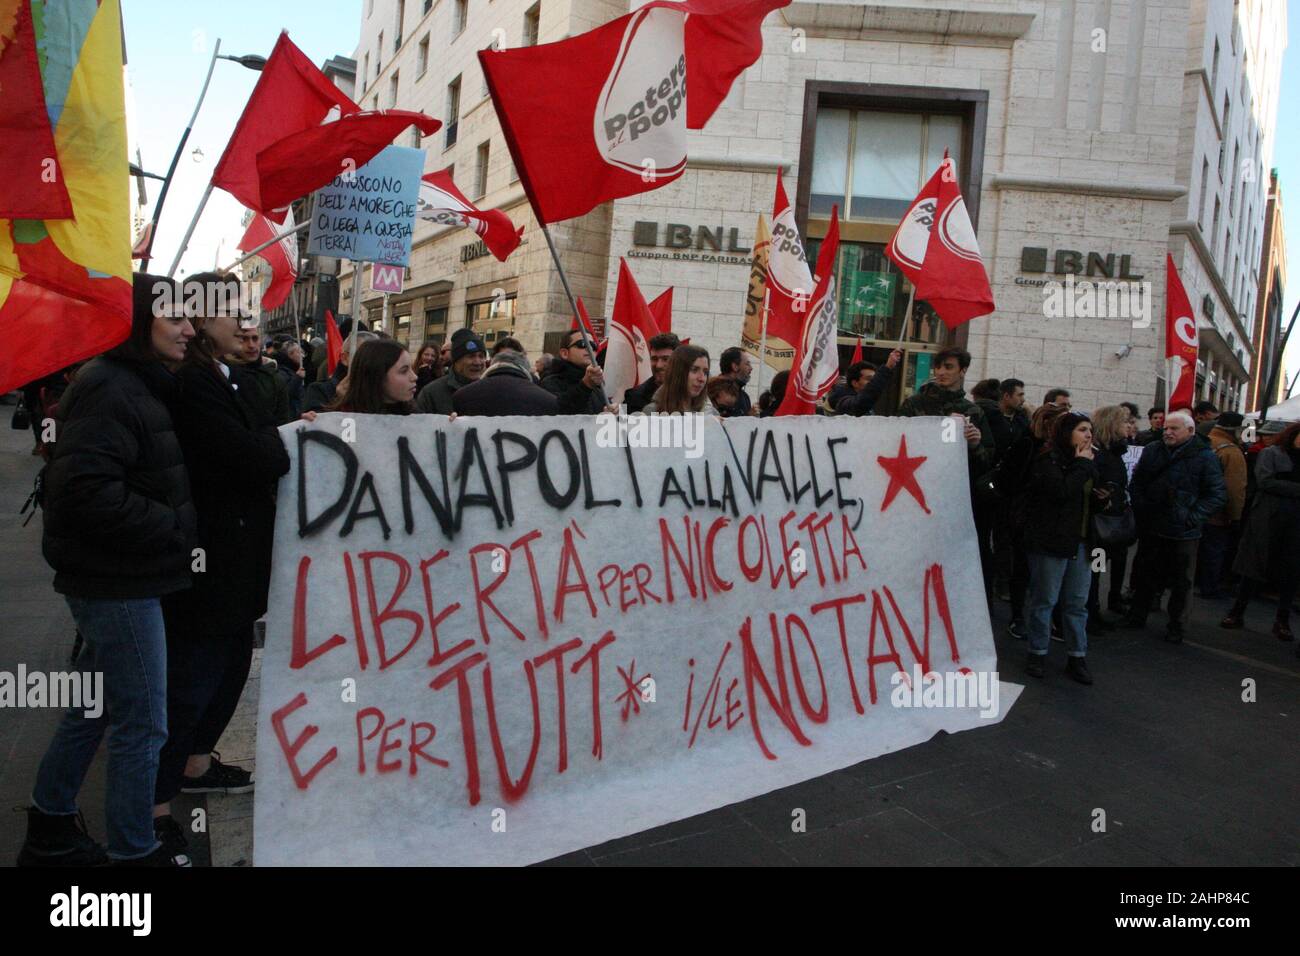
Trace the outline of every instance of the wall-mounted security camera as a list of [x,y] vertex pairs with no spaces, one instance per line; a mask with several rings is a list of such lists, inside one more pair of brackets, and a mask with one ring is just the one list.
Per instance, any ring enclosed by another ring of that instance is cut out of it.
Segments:
[[1119,359],[1124,359],[1132,352],[1132,345],[1125,344],[1115,352],[1115,356]]

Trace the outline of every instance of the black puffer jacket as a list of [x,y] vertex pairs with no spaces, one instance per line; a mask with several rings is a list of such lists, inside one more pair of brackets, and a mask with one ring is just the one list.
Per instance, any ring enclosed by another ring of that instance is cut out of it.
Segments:
[[533,383],[526,373],[507,364],[502,364],[493,367],[479,380],[457,389],[452,398],[454,411],[459,415],[474,416],[546,416],[558,414],[558,399],[552,394]]
[[1207,443],[1197,435],[1173,449],[1161,442],[1146,446],[1130,484],[1130,495],[1141,533],[1177,540],[1192,540],[1200,538],[1206,520],[1225,506],[1227,494],[1222,467]]
[[191,551],[195,544],[196,516],[182,451],[167,404],[175,395],[176,379],[159,364],[131,362],[105,354],[84,365],[61,400],[52,459],[45,473],[43,555],[56,573],[53,586],[60,593],[83,598],[140,599],[172,593],[190,587]]
[[582,383],[587,368],[557,357],[540,381],[540,385],[559,399],[559,414],[601,414],[604,408],[601,389],[590,389]]
[[185,365],[180,374],[180,395],[174,412],[177,432],[188,464],[198,518],[199,546],[204,549],[205,571],[195,574],[192,589],[163,602],[170,622],[219,636],[249,625],[265,612],[270,574],[275,512],[275,491],[279,477],[289,471],[289,458],[276,428],[258,402],[239,397],[240,389],[251,397],[253,386],[239,367],[232,368],[230,383],[217,372],[199,365]]
[[1092,489],[1097,479],[1097,470],[1092,460],[1078,457],[1067,458],[1055,447],[1044,454],[1039,454],[1033,462],[1023,504],[1024,511],[1023,538],[1026,551],[1070,559],[1077,555],[1079,546],[1087,538]]

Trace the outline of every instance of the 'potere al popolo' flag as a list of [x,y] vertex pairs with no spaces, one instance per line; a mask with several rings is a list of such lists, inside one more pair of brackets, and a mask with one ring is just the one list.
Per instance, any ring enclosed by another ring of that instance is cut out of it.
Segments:
[[[0,218],[45,220],[71,218],[73,211],[54,142],[53,123],[63,102],[53,98],[48,105],[38,57],[38,39],[31,0],[0,0],[0,168],[5,172],[0,178]],[[65,78],[51,75],[51,86],[64,85]],[[52,36],[46,33],[42,17],[42,44],[48,43]]]
[[613,312],[609,322],[607,354],[604,366],[606,393],[614,405],[621,405],[625,391],[644,383],[652,375],[648,342],[660,331],[654,317],[625,261],[620,258],[620,269]]
[[949,328],[954,328],[974,318],[992,312],[995,305],[973,227],[956,181],[955,165],[945,152],[944,160],[904,215],[885,252],[914,283],[916,298],[928,302]]
[[679,177],[686,167],[686,129],[701,129],[723,101],[736,77],[759,58],[762,47],[761,23],[769,11],[788,5],[791,0],[652,0],[635,11],[588,32],[558,42],[529,47],[479,51],[479,58],[515,165],[541,224],[579,217],[604,201],[656,189]]
[[37,40],[45,57],[45,102],[56,108],[51,115],[57,157],[72,205],[73,219],[0,220],[0,394],[119,344],[129,334],[132,308],[129,191],[119,3],[105,0],[99,3],[46,3],[46,14],[58,7],[59,17],[46,16],[38,26]]
[[839,375],[838,336],[838,299],[835,265],[839,242],[838,207],[833,205],[830,226],[818,253],[816,289],[811,299],[783,400],[775,415],[814,414],[816,403],[834,386]]
[[404,129],[413,124],[428,136],[443,125],[425,114],[396,110],[364,111],[325,76],[282,32],[215,170],[211,184],[227,191],[249,208],[280,224],[288,204],[330,182],[337,176],[360,169],[386,147]]
[[[260,299],[262,308],[269,311],[277,308],[288,299],[298,275],[298,265],[299,259],[297,233],[290,232],[258,253],[271,270],[271,281]],[[255,213],[237,247],[242,252],[247,252],[267,242],[285,230],[292,230],[294,226],[293,217],[290,209],[283,229],[278,229],[263,215]]]
[[445,171],[437,171],[422,176],[417,213],[418,218],[443,224],[471,228],[481,237],[489,251],[502,263],[520,244],[524,227],[515,228],[507,215],[499,210],[480,210],[469,201],[455,185],[450,174]]
[[1167,410],[1190,409],[1194,398],[1195,374],[1199,340],[1196,320],[1190,302],[1171,255],[1167,254],[1166,335],[1166,360],[1169,373]]
[[815,284],[814,278],[809,271],[803,242],[799,234],[793,208],[784,189],[782,174],[778,167],[768,262],[767,290],[769,294],[767,325],[769,340],[773,337],[792,343],[797,341],[802,331]]

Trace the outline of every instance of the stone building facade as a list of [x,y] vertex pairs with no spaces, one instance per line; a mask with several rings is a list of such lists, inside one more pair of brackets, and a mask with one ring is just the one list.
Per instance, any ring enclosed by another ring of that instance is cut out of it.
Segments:
[[[1252,360],[1259,255],[1286,20],[1282,0],[968,0],[873,3],[796,0],[764,21],[764,55],[740,78],[705,130],[690,133],[690,164],[680,180],[551,227],[572,284],[595,315],[612,308],[620,257],[626,257],[648,299],[674,286],[674,330],[712,351],[738,345],[757,213],[771,214],[778,167],[814,257],[834,204],[840,208],[841,355],[846,362],[860,336],[870,358],[883,359],[901,333],[909,285],[881,253],[906,205],[950,150],[990,274],[997,311],[949,333],[921,301],[906,332],[907,363],[886,410],[925,378],[936,349],[955,341],[974,355],[968,384],[982,377],[1021,378],[1035,404],[1052,385],[1071,389],[1076,407],[1090,408],[1130,398],[1145,406],[1162,395],[1165,255],[1173,255],[1198,315],[1203,365],[1198,387],[1226,407],[1240,407]],[[415,107],[442,118],[448,127],[422,142],[428,170],[451,167],[459,187],[482,206],[500,208],[525,229],[525,244],[504,264],[485,254],[470,232],[420,224],[404,293],[390,299],[392,331],[413,347],[470,324],[492,338],[510,331],[531,351],[551,347],[570,323],[570,309],[507,152],[475,55],[484,46],[557,41],[627,13],[627,3],[587,0],[363,0],[356,97],[366,107]],[[1137,292],[1117,316],[1114,297],[1056,309],[1068,272],[1081,282],[1108,282]],[[374,321],[383,313],[363,269],[361,309]],[[350,265],[342,265],[341,309],[352,310]]]

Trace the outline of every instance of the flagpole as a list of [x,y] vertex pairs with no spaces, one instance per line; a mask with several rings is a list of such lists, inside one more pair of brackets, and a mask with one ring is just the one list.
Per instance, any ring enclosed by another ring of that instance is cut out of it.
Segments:
[[381,323],[383,330],[386,334],[393,334],[389,329],[390,294],[386,292],[383,294]]
[[300,310],[299,295],[299,289],[296,280],[291,290],[290,300],[294,318],[295,332],[295,340],[301,348],[302,337],[300,327],[299,314]]
[[[579,315],[576,299],[571,289],[567,276],[559,258],[558,253],[547,225],[539,216],[538,220],[545,238],[552,257],[559,273],[563,288],[570,302],[571,308],[575,316]],[[585,349],[592,365],[597,364],[593,345],[589,337],[584,323],[580,320],[578,325]],[[599,389],[602,400],[602,409],[611,403],[602,383]]]
[[288,231],[280,234],[260,244],[229,265],[221,269],[222,272],[229,272],[267,248],[306,229],[310,226],[310,219]]
[[909,296],[905,314],[899,339],[895,347],[897,349],[902,349],[906,338],[912,316],[915,290],[915,286],[913,284],[909,290]]
[[349,352],[349,371],[356,354],[358,338],[361,290],[361,262],[353,259],[354,272],[352,313],[351,336],[351,346]]
[[167,274],[169,278],[174,277],[182,257],[188,246],[199,220],[214,189],[213,185],[210,181],[206,188],[175,255]]
[[762,388],[763,370],[766,363],[766,346],[768,319],[770,304],[770,288],[765,284],[762,310],[758,376],[757,389],[761,396]]

